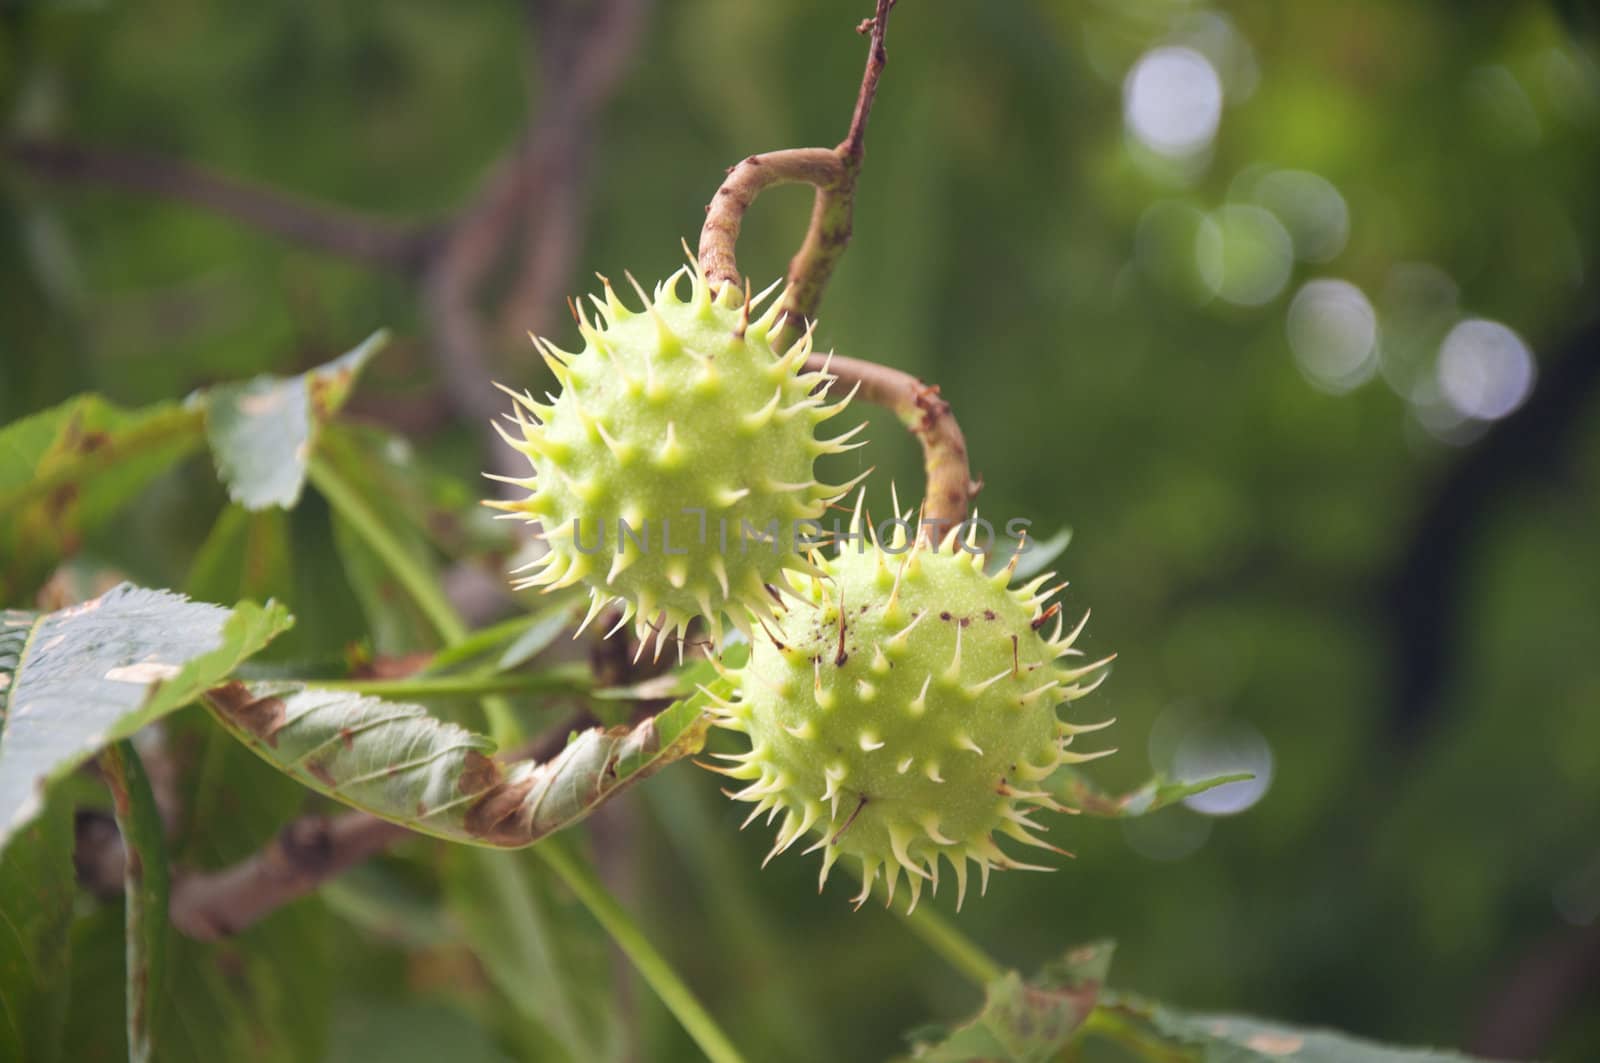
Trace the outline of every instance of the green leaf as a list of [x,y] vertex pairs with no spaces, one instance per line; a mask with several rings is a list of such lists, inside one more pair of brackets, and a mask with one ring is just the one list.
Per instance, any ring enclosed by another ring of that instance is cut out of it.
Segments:
[[1180,782],[1160,773],[1136,789],[1120,795],[1106,793],[1075,768],[1064,767],[1051,776],[1048,786],[1055,799],[1086,814],[1106,818],[1131,818],[1148,814],[1181,802],[1187,798],[1221,786],[1254,778],[1250,773],[1235,773],[1192,782]]
[[72,859],[74,836],[71,802],[55,799],[32,823],[22,828],[0,860],[0,981],[0,1059],[50,1063],[59,1058],[66,1009],[70,932],[76,891]]
[[76,552],[84,534],[105,523],[143,491],[150,481],[196,447],[201,439],[201,412],[171,402],[134,411],[121,410],[97,395],[85,394],[0,429],[0,603],[25,601],[61,559]]
[[169,875],[162,823],[144,768],[131,742],[124,740],[108,748],[101,761],[102,771],[113,798],[114,813],[122,836],[125,855],[126,1017],[129,1063],[149,1063],[159,1057],[155,1050],[161,1039],[153,1028],[157,1012],[156,1002],[164,999],[167,986],[166,964],[168,924]]
[[570,602],[564,602],[536,616],[536,620],[511,642],[498,659],[496,668],[503,671],[517,668],[525,664],[551,645],[560,635],[573,625],[574,604]]
[[1104,1005],[1110,1014],[1122,1020],[1143,1037],[1167,1043],[1197,1063],[1445,1063],[1474,1063],[1472,1057],[1441,1050],[1385,1046],[1332,1031],[1294,1027],[1233,1015],[1189,1013],[1135,997],[1115,993]]
[[1112,943],[1101,942],[1074,949],[1026,982],[1013,970],[986,986],[984,1006],[976,1016],[951,1031],[929,1028],[912,1033],[913,1058],[934,1063],[1044,1063],[1057,1055],[1084,1023],[1096,1005],[1113,952]]
[[100,749],[196,698],[287,627],[291,620],[281,607],[242,602],[233,610],[189,601],[180,595],[123,584],[88,602],[49,614],[0,611],[0,846],[42,808],[45,788]]
[[261,376],[246,382],[217,386],[206,393],[206,435],[213,452],[219,477],[227,485],[231,499],[250,511],[273,507],[292,508],[299,500],[307,475],[307,467],[321,424],[341,408],[360,370],[387,341],[388,333],[380,329],[344,356],[295,377]]
[[291,554],[289,535],[289,515],[276,509],[252,512],[231,504],[223,509],[207,538],[195,556],[185,582],[186,590],[204,600],[219,601],[271,597],[293,589]]
[[577,822],[603,802],[671,762],[699,751],[709,725],[703,694],[681,702],[631,728],[593,728],[575,734],[559,754],[545,762],[495,760],[492,740],[436,718],[420,705],[386,701],[349,692],[290,684],[231,684],[209,691],[204,701],[220,721],[261,757],[312,789],[410,829],[445,839],[501,848],[523,847]]
[[[571,625],[577,604],[575,599],[563,599],[542,610],[514,617],[472,632],[462,640],[440,650],[424,669],[424,674],[434,674],[454,669],[473,661],[495,673],[519,667],[545,648]],[[486,660],[492,654],[497,660]]]

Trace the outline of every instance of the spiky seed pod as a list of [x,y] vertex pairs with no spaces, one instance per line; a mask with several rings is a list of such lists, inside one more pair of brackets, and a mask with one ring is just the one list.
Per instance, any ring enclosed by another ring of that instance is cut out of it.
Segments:
[[1001,838],[1055,850],[1036,835],[1038,810],[1065,811],[1040,785],[1056,768],[1108,754],[1069,750],[1075,736],[1110,724],[1073,724],[1057,718],[1057,707],[1091,692],[1105,677],[1109,658],[1084,664],[1075,644],[1084,622],[1063,635],[1060,607],[1043,605],[1059,587],[1041,591],[1053,573],[1014,589],[1008,586],[1017,560],[995,575],[986,574],[979,556],[962,550],[952,534],[936,548],[921,540],[908,547],[903,532],[886,548],[869,539],[845,542],[836,557],[819,561],[825,575],[797,580],[800,601],[756,634],[748,664],[734,673],[737,692],[714,709],[719,725],[749,735],[750,750],[722,756],[729,766],[712,769],[748,784],[729,796],[755,805],[749,818],[783,816],[769,860],[809,833],[823,853],[819,892],[841,853],[860,861],[863,887],[855,902],[860,907],[881,870],[892,902],[899,875],[906,874],[914,909],[925,881],[937,889],[941,859],[953,866],[960,904],[965,898],[969,862],[977,865],[985,889],[991,868],[1031,868],[1000,850]]
[[654,631],[657,655],[671,632],[679,641],[692,617],[705,616],[719,642],[723,615],[748,632],[750,617],[770,618],[774,603],[765,587],[780,582],[783,571],[809,567],[794,545],[796,522],[816,519],[852,485],[820,484],[812,473],[818,456],[853,449],[849,436],[819,439],[816,427],[842,411],[849,399],[826,395],[835,378],[803,369],[812,348],[811,330],[783,352],[771,346],[782,300],[773,300],[761,317],[750,316],[772,289],[753,299],[725,284],[715,292],[697,267],[681,269],[647,297],[634,281],[643,307],[627,307],[603,276],[604,298],[592,296],[597,318],[574,306],[585,348],[574,354],[533,339],[561,386],[545,403],[514,392],[513,432],[500,431],[506,442],[529,459],[534,475],[508,481],[531,492],[519,501],[490,503],[541,524],[550,551],[521,573],[517,587],[561,588],[582,581],[592,590],[586,625],[614,600],[624,612],[614,631],[632,618],[642,649]]

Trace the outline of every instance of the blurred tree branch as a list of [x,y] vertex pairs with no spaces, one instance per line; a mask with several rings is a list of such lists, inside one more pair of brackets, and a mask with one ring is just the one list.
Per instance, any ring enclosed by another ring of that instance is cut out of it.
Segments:
[[1385,604],[1395,635],[1395,683],[1390,723],[1397,740],[1412,747],[1423,737],[1440,710],[1446,679],[1455,672],[1467,586],[1464,573],[1493,508],[1512,492],[1527,489],[1535,477],[1557,474],[1600,388],[1600,321],[1597,317],[1563,342],[1531,397],[1518,411],[1495,425],[1447,471],[1421,513],[1405,549],[1388,577]]
[[[525,471],[492,437],[487,424],[499,411],[496,394],[486,386],[494,374],[489,353],[502,338],[545,326],[566,283],[581,240],[582,196],[589,152],[589,129],[626,69],[648,7],[648,0],[595,0],[591,3],[533,0],[526,4],[540,87],[528,127],[467,202],[439,221],[396,222],[292,196],[268,186],[224,175],[185,161],[61,140],[15,139],[4,143],[4,157],[34,175],[61,182],[140,193],[215,214],[316,250],[420,278],[442,388],[454,412],[483,434],[487,459],[497,472],[520,475]],[[508,257],[514,277],[497,312],[484,310],[480,302],[490,276]],[[485,317],[498,318],[500,337],[487,328]],[[512,251],[514,238],[521,234],[522,247]]]
[[1552,1047],[1552,1039],[1564,1020],[1581,1013],[1586,994],[1600,977],[1600,924],[1583,928],[1565,927],[1533,945],[1505,974],[1479,1012],[1477,1031],[1470,1044],[1471,1051],[1489,1059],[1517,1059],[1546,1058]]
[[196,940],[214,940],[240,932],[283,905],[314,891],[326,880],[379,853],[410,833],[404,828],[365,813],[349,812],[330,817],[307,816],[289,823],[266,847],[234,866],[210,872],[190,872],[175,880],[168,909],[171,922],[179,931]]
[[305,246],[372,265],[409,272],[417,269],[437,248],[444,226],[428,222],[395,222],[366,215],[351,209],[297,198],[271,187],[227,176],[194,164],[142,153],[57,140],[18,138],[4,142],[4,158],[38,177],[62,183],[111,188],[143,193],[160,199],[205,210]]
[[549,0],[534,0],[534,26],[545,27],[536,37],[542,104],[533,134],[532,192],[526,200],[532,208],[525,219],[520,269],[514,277],[500,311],[500,331],[509,338],[521,338],[525,332],[547,330],[558,307],[582,239],[583,191],[591,157],[595,117],[626,70],[626,61],[634,52],[649,0],[612,0],[602,4],[554,4]]
[[581,197],[588,156],[588,130],[625,69],[646,12],[647,0],[599,0],[589,5],[533,0],[527,6],[541,88],[533,120],[518,144],[505,154],[459,217],[424,270],[423,290],[445,388],[457,412],[486,433],[486,452],[494,471],[502,475],[525,475],[523,460],[497,444],[487,424],[499,414],[499,396],[484,384],[494,375],[486,353],[497,344],[478,298],[520,231],[521,253],[510,254],[514,276],[498,313],[501,333],[510,336],[543,329],[566,284],[580,243]]

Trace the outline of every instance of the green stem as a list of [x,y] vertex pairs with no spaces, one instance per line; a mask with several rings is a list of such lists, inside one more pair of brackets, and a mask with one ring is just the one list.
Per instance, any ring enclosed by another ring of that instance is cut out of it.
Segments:
[[446,644],[455,645],[470,636],[468,630],[429,573],[414,560],[343,476],[321,458],[313,456],[308,465],[309,479],[330,506],[380,558],[407,592]]
[[588,671],[580,666],[538,673],[473,675],[414,676],[392,679],[304,680],[305,684],[323,689],[348,691],[360,694],[389,698],[421,698],[441,696],[482,696],[500,693],[553,691],[584,692],[590,688]]
[[589,910],[622,950],[705,1055],[713,1063],[742,1063],[742,1057],[676,973],[589,869],[576,859],[556,839],[548,839],[532,849],[555,872]]
[[[379,557],[405,589],[447,646],[459,644],[470,637],[470,632],[429,572],[416,562],[349,483],[326,461],[313,455],[308,464],[308,477],[330,506]],[[520,744],[525,736],[508,702],[498,696],[487,696],[482,700],[490,735],[501,748],[512,748]]]
[[908,914],[896,910],[909,929],[934,951],[960,972],[981,988],[1004,975],[1004,969],[979,946],[968,938],[941,914],[930,908],[920,908],[915,912]]
[[[962,933],[954,924],[932,908],[925,907],[909,913],[891,905],[890,909],[918,937],[942,958],[981,989],[1005,973],[1004,968],[987,954],[982,948]],[[884,896],[884,888],[880,882],[876,892]],[[861,878],[858,869],[855,877]]]
[[[547,839],[532,849],[559,875],[629,958],[665,1005],[713,1063],[744,1063],[730,1041],[636,924],[586,865],[563,849],[559,840]],[[341,515],[390,569],[436,629],[448,648],[460,646],[472,637],[460,617],[424,569],[417,565],[340,474],[326,463],[314,457],[309,464],[309,478],[337,514]],[[483,700],[492,736],[505,749],[520,742],[520,730],[504,699],[487,695]],[[416,682],[436,682],[454,677],[412,680]]]

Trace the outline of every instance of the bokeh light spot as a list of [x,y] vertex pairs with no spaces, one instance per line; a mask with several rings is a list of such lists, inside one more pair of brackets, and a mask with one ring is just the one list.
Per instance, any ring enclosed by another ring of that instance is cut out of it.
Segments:
[[1271,211],[1282,223],[1292,238],[1295,256],[1304,262],[1325,262],[1335,258],[1344,248],[1349,236],[1350,222],[1348,207],[1344,198],[1333,184],[1318,174],[1299,170],[1279,170],[1267,174],[1254,184],[1251,199]]
[[1226,784],[1185,799],[1185,805],[1198,812],[1214,816],[1233,815],[1252,807],[1266,794],[1272,780],[1274,760],[1269,743],[1257,729],[1240,721],[1232,720],[1189,730],[1178,743],[1172,762],[1173,777],[1183,782],[1196,782],[1222,775],[1241,773],[1251,773],[1251,779]]
[[1216,294],[1225,301],[1242,306],[1262,306],[1280,294],[1288,281],[1293,263],[1292,241],[1283,226],[1271,212],[1254,205],[1229,204],[1213,212],[1208,219],[1212,224],[1197,233],[1195,253],[1198,267]]
[[1151,50],[1139,59],[1124,82],[1124,116],[1129,130],[1141,144],[1160,155],[1175,158],[1189,157],[1207,149],[1216,134],[1222,112],[1223,92],[1220,77],[1208,59],[1193,48],[1165,46]]
[[1437,375],[1440,395],[1462,416],[1487,421],[1503,418],[1518,408],[1526,399],[1533,386],[1535,366],[1532,354],[1522,339],[1505,325],[1482,319],[1471,319],[1457,324],[1446,336],[1440,348]]
[[1348,392],[1371,378],[1377,369],[1378,323],[1375,310],[1361,290],[1345,280],[1320,279],[1308,282],[1296,294],[1289,307],[1286,324],[1289,343],[1298,368],[1314,387],[1337,394]]

